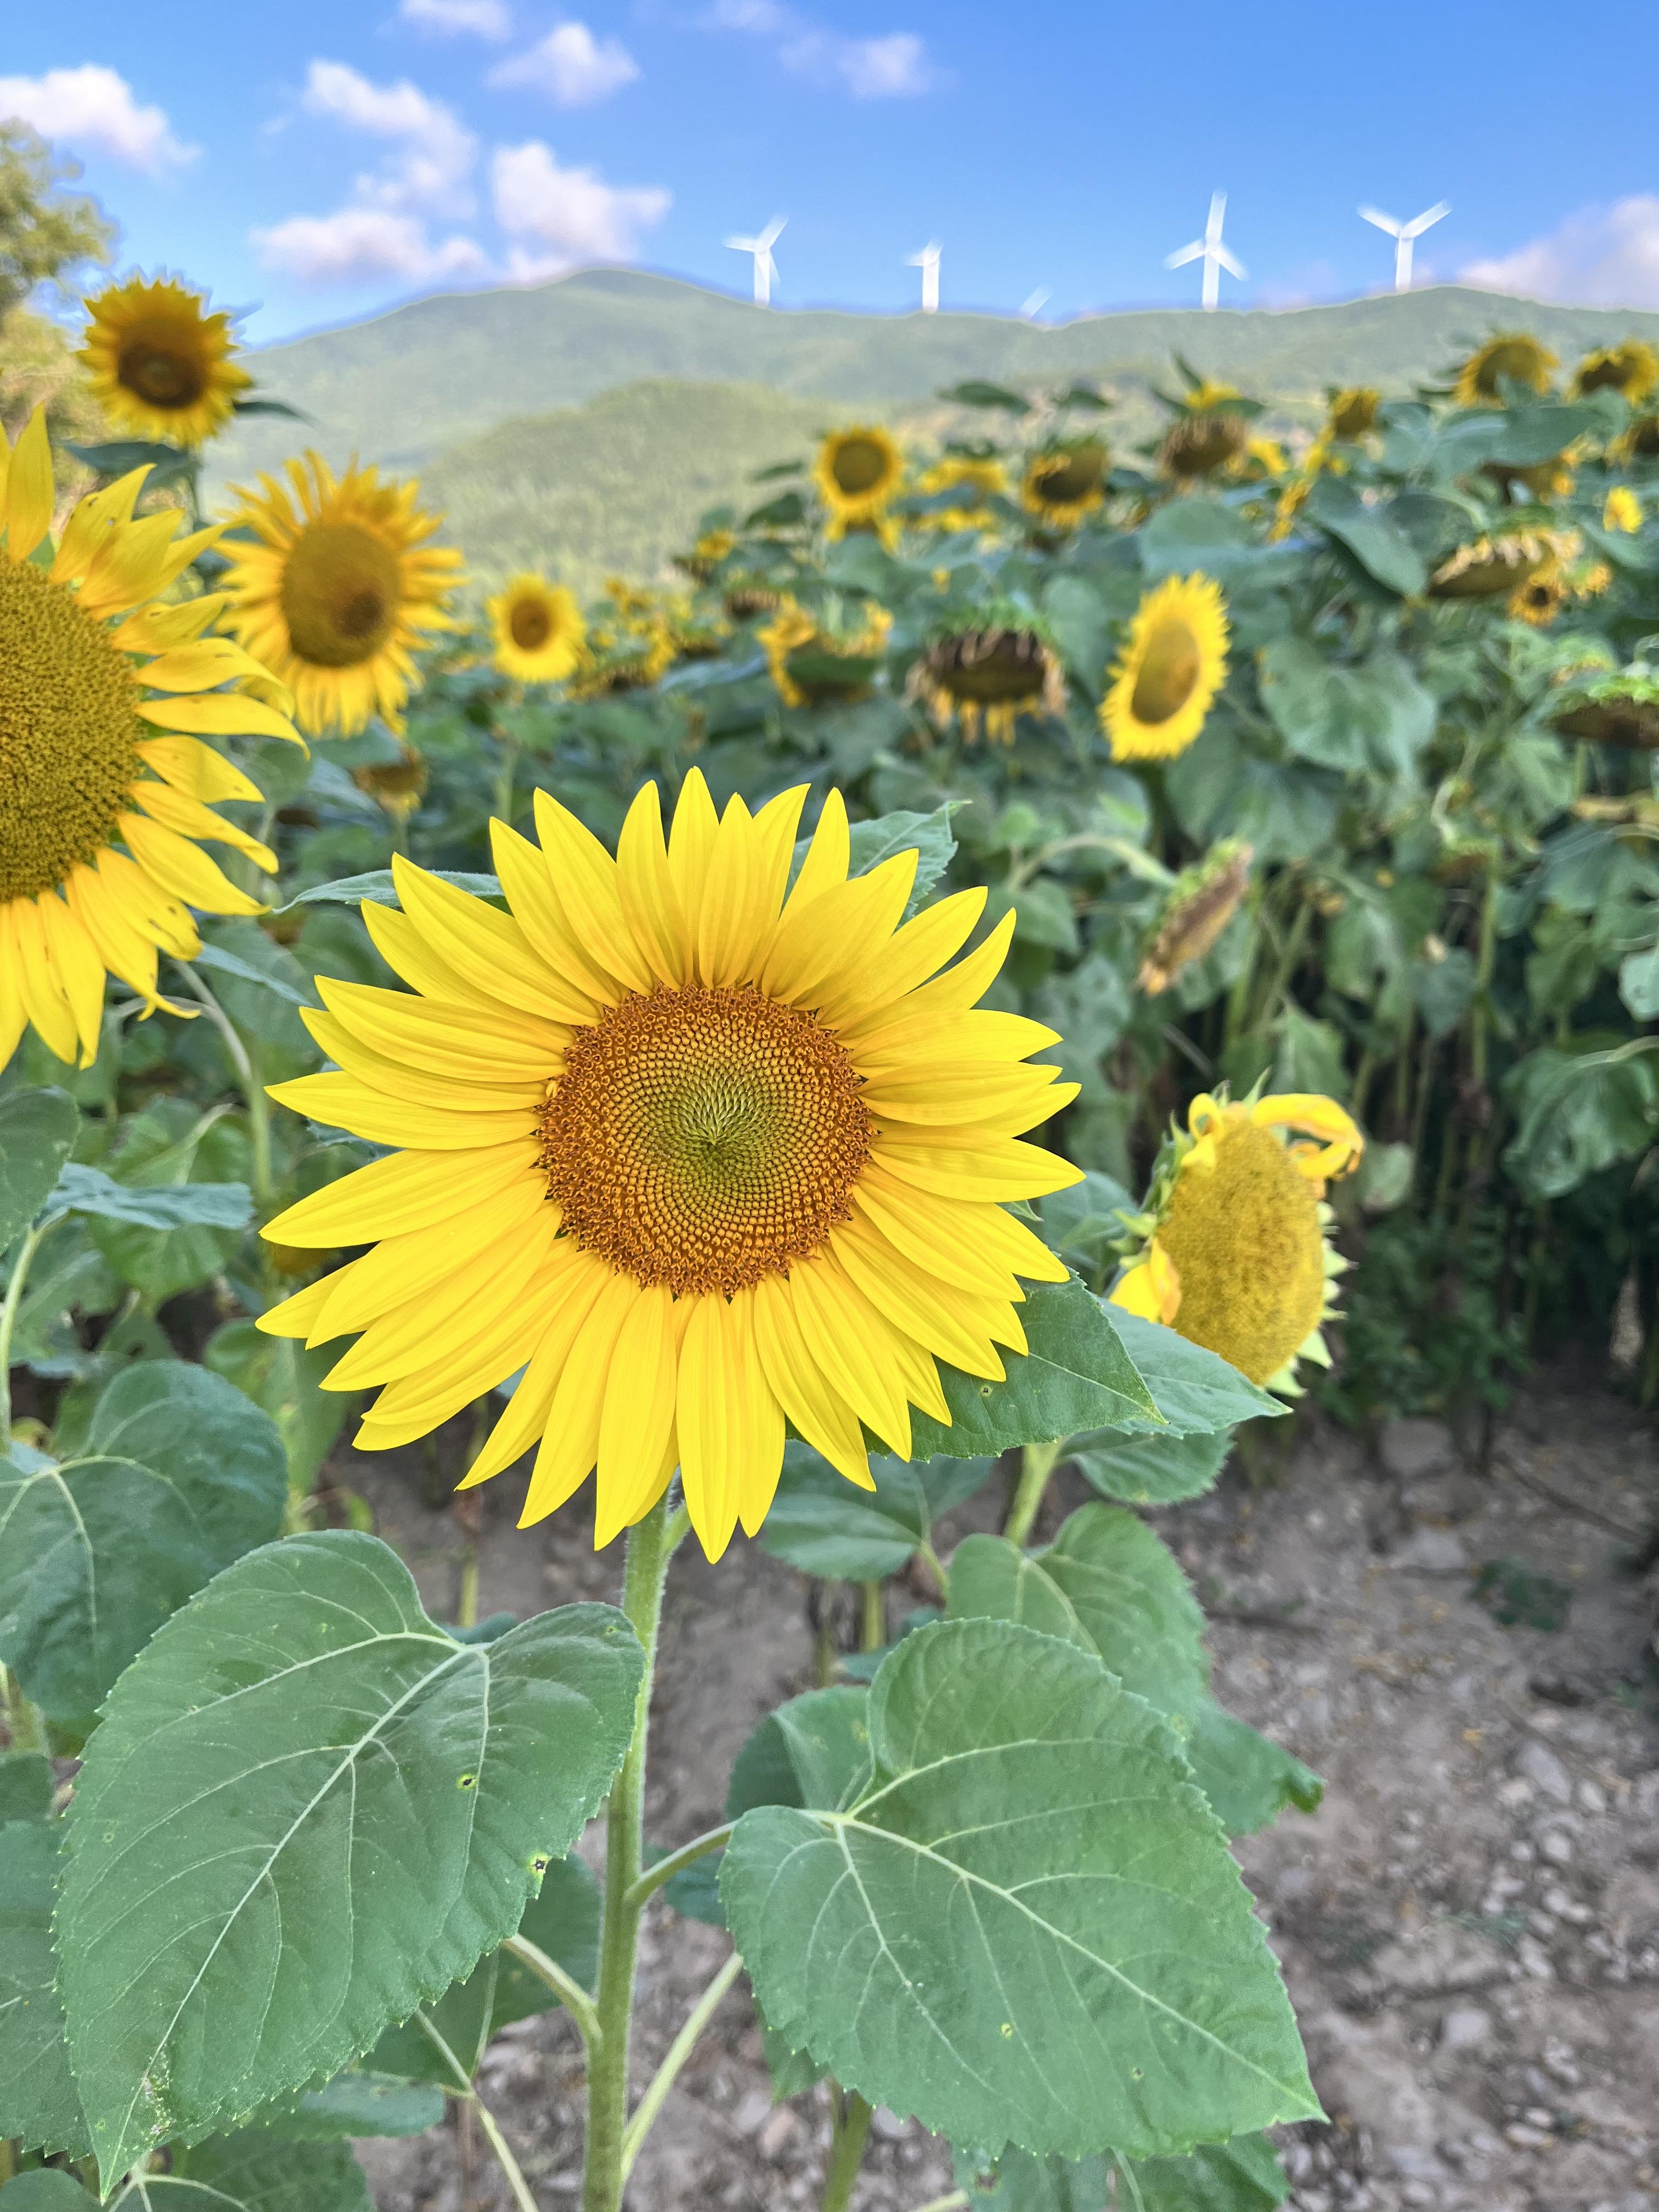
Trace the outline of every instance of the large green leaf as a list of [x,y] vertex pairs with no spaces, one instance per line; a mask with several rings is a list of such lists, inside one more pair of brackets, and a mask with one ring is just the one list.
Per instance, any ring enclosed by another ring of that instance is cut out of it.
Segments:
[[1314,644],[1297,636],[1273,640],[1261,653],[1257,677],[1267,710],[1291,750],[1304,760],[1329,769],[1398,778],[1411,775],[1436,726],[1436,703],[1402,656],[1381,647],[1364,662],[1347,666],[1334,665]]
[[17,2137],[25,2149],[84,2155],[91,2147],[64,2045],[63,2019],[55,1986],[56,1966],[51,1938],[59,1831],[53,1822],[30,1820],[0,1824],[0,2138]]
[[1419,596],[1428,586],[1427,565],[1408,537],[1390,520],[1386,514],[1365,504],[1356,489],[1343,479],[1328,475],[1317,478],[1309,489],[1304,508],[1307,517],[1341,543],[1374,580],[1401,596]]
[[50,1817],[54,1793],[54,1778],[51,1762],[44,1753],[14,1750],[0,1753],[0,1824],[17,1820],[43,1820]]
[[877,1486],[872,1492],[859,1488],[805,1444],[792,1443],[786,1448],[783,1474],[760,1540],[765,1549],[810,1575],[854,1581],[882,1579],[901,1571],[921,1544],[931,1540],[933,1522],[978,1489],[994,1469],[994,1460],[939,1458],[918,1464],[872,1455],[870,1468]]
[[727,1792],[726,1815],[731,1820],[757,1807],[771,1805],[835,1809],[869,1770],[868,1692],[860,1687],[836,1686],[802,1693],[763,1718],[748,1739],[734,1763]]
[[55,1721],[81,1721],[96,1711],[120,1674],[167,1618],[234,1559],[277,1534],[288,1490],[282,1443],[271,1420],[222,1378],[186,1363],[145,1361],[117,1376],[94,1412],[86,1455],[61,1463],[16,1448],[0,1465],[0,1656],[15,1669],[28,1695]]
[[[368,2063],[381,2073],[456,2088],[472,2075],[490,2040],[504,2026],[553,2007],[558,2001],[545,1982],[499,1948],[441,1997],[380,2036]],[[592,1988],[597,1972],[601,1904],[599,1886],[581,1860],[573,1856],[550,1863],[538,1894],[528,1901],[518,1932],[567,1970],[583,1988]]]
[[958,2178],[972,2204],[981,2212],[1273,2212],[1289,2193],[1289,2185],[1267,2137],[1254,2133],[1220,2145],[1204,2145],[1185,2156],[1116,2162],[1108,2154],[1076,2162],[1012,2151],[998,2161],[994,2173],[977,2175],[970,2160],[958,2160]]
[[1081,1649],[1003,1620],[941,1622],[908,1636],[882,1665],[869,1695],[872,1784],[843,1812],[770,1807],[744,1814],[727,1850],[720,1882],[731,1927],[767,2019],[846,2085],[956,2138],[1080,2157],[1111,2145],[1142,2158],[1188,2150],[1197,2142],[1317,2113],[1287,1998],[1222,1833],[1161,1717]]
[[[276,911],[281,915],[316,903],[359,905],[365,902],[394,907],[400,903],[390,868],[332,880],[303,890]],[[441,880],[479,897],[501,897],[500,880],[493,875],[438,870],[431,872]]]
[[1644,1049],[1655,1041],[1645,1039],[1605,1049],[1568,1052],[1541,1047],[1519,1063],[1508,1079],[1520,1126],[1504,1156],[1504,1164],[1529,1196],[1541,1200],[1562,1196],[1597,1172],[1622,1158],[1633,1158],[1646,1150],[1659,1132],[1659,1055]]
[[407,2136],[423,2132],[441,2124],[446,2109],[443,2091],[429,2084],[362,2069],[351,2069],[283,2105],[260,2108],[257,2124],[264,2136],[297,2142],[329,2142],[351,2137]]
[[436,1998],[515,1930],[549,1862],[563,1856],[607,1789],[630,1737],[642,1656],[624,1617],[607,1607],[573,1606],[534,1619],[489,1645],[460,1645],[427,1620],[409,1572],[385,1544],[353,1532],[296,1535],[241,1559],[163,1627],[115,1689],[81,1771],[70,1814],[60,1918],[60,1983],[72,2063],[104,2172],[120,2172],[154,2142],[197,2139],[336,2070],[370,2047],[386,2027]]
[[[1284,1416],[1289,1409],[1283,1401],[1261,1389],[1213,1352],[1182,1337],[1175,1331],[1106,1303],[1102,1310],[1152,1395],[1170,1434],[1184,1436],[1212,1435],[1246,1419]],[[1147,1423],[1111,1425],[1144,1429]]]
[[1164,1504],[1199,1495],[1212,1486],[1232,1445],[1231,1431],[1188,1436],[1126,1437],[1109,1430],[1074,1439],[1066,1455],[1077,1464],[1092,1486],[1105,1496],[1134,1504]]
[[1027,1354],[1005,1353],[1006,1380],[992,1383],[947,1368],[940,1371],[944,1393],[954,1419],[947,1429],[924,1414],[912,1415],[913,1449],[915,1457],[992,1455],[1029,1442],[1048,1441],[1108,1425],[1138,1431],[1164,1426],[1154,1398],[1100,1303],[1080,1282],[1039,1286],[1018,1310],[1029,1347]]
[[0,1257],[43,1209],[75,1142],[81,1124],[75,1102],[64,1091],[54,1088],[15,1092],[0,1100]]
[[361,1402],[361,1394],[324,1390],[319,1383],[337,1358],[337,1346],[308,1347],[293,1339],[272,1337],[261,1332],[252,1319],[226,1322],[209,1340],[202,1354],[208,1368],[224,1377],[271,1416],[282,1437],[287,1455],[289,1485],[301,1493],[308,1490],[354,1407]]
[[1318,1778],[1291,1755],[1223,1711],[1210,1696],[1210,1662],[1204,1642],[1204,1618],[1177,1562],[1158,1537],[1133,1514],[1120,1508],[1089,1504],[1070,1516],[1050,1548],[1029,1556],[1000,1536],[976,1535],[965,1540],[952,1559],[950,1602],[953,1616],[987,1616],[1019,1622],[1072,1642],[1098,1656],[1106,1669],[1169,1718],[1217,1815],[1231,1833],[1248,1832],[1267,1823],[1289,1804],[1312,1812],[1323,1791]]

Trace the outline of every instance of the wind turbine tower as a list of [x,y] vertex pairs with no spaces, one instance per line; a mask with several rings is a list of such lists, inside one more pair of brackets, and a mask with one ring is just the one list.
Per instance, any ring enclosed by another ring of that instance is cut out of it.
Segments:
[[1364,219],[1395,239],[1395,289],[1401,293],[1411,288],[1414,240],[1450,211],[1450,204],[1441,202],[1404,224],[1385,213],[1368,206],[1358,207],[1358,213]]
[[1164,267],[1173,270],[1200,258],[1204,264],[1201,299],[1204,310],[1213,311],[1218,307],[1219,272],[1224,269],[1237,280],[1245,280],[1248,271],[1223,243],[1222,234],[1227,194],[1218,190],[1213,193],[1204,236],[1165,258]]
[[727,248],[748,252],[753,256],[753,296],[756,304],[764,307],[769,304],[771,288],[778,275],[772,249],[786,224],[787,219],[774,217],[759,234],[754,237],[732,236],[724,240]]
[[907,264],[921,269],[921,313],[936,313],[939,310],[940,245],[931,240],[922,250],[908,258]]

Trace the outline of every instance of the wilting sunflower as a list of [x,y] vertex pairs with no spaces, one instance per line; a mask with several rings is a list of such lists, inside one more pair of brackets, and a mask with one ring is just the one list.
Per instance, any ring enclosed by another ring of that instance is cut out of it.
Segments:
[[141,467],[74,507],[54,549],[48,537],[56,495],[44,410],[38,409],[13,447],[0,441],[0,1066],[9,1060],[29,1023],[59,1059],[89,1065],[98,1048],[106,972],[121,977],[152,1012],[157,1006],[158,951],[189,959],[202,949],[191,910],[246,915],[262,910],[200,848],[200,840],[231,846],[267,872],[276,865],[267,847],[212,812],[212,801],[260,799],[259,791],[201,737],[248,733],[299,740],[291,721],[266,700],[284,694],[245,651],[227,639],[205,637],[225,605],[217,593],[165,605],[159,599],[220,531],[177,534],[183,517],[174,507],[134,520],[133,507],[149,471]]
[[1576,558],[1583,547],[1577,532],[1547,531],[1517,531],[1494,537],[1485,536],[1457,548],[1434,572],[1430,580],[1430,595],[1438,598],[1484,598],[1510,594],[1542,568]]
[[859,426],[828,434],[820,445],[813,475],[828,514],[827,535],[839,538],[851,527],[872,523],[899,489],[904,465],[899,447],[886,430],[878,426]]
[[869,690],[892,627],[892,614],[872,601],[860,602],[842,623],[809,614],[790,596],[781,600],[772,622],[755,630],[755,639],[765,653],[773,681],[786,704],[793,708],[860,698]]
[[447,606],[463,566],[459,552],[428,544],[442,519],[419,507],[417,483],[381,483],[377,469],[351,466],[338,478],[316,453],[287,463],[288,486],[262,475],[263,495],[239,489],[232,495],[243,502],[228,527],[251,533],[257,543],[230,541],[233,564],[225,581],[232,599],[228,623],[245,645],[293,690],[301,726],[315,736],[354,735],[377,713],[395,728],[417,676],[411,656],[429,634],[453,627]]
[[1048,640],[1032,626],[982,622],[937,638],[912,665],[906,696],[923,704],[937,727],[943,732],[957,722],[965,740],[974,742],[982,728],[988,741],[1012,744],[1018,718],[1023,714],[1063,714],[1066,699],[1065,674]]
[[1215,843],[1197,863],[1182,872],[1170,886],[1146,947],[1138,978],[1139,988],[1150,995],[1158,995],[1172,988],[1185,972],[1212,950],[1249,891],[1253,848],[1242,839],[1224,839]]
[[495,660],[502,673],[520,683],[562,681],[574,671],[581,659],[586,641],[586,625],[573,593],[534,574],[523,573],[514,577],[485,606],[495,639]]
[[370,1449],[413,1440],[521,1368],[518,1389],[465,1481],[479,1484],[538,1448],[522,1521],[534,1523],[573,1496],[597,1464],[596,1540],[602,1546],[652,1508],[679,1465],[692,1522],[711,1558],[766,1517],[790,1425],[854,1483],[871,1487],[861,1424],[908,1458],[912,1403],[948,1423],[937,1362],[994,1380],[1004,1372],[997,1346],[1022,1350],[1019,1278],[1061,1280],[1062,1267],[1004,1206],[1079,1179],[1065,1161],[1017,1140],[1075,1094],[1050,1066],[1024,1064],[1054,1034],[1022,1018],[975,1010],[1006,955],[1012,917],[951,969],[983,909],[983,890],[957,893],[902,924],[917,863],[908,851],[850,880],[846,809],[833,793],[787,895],[804,789],[750,812],[735,798],[720,817],[694,769],[665,841],[655,786],[640,792],[623,827],[617,860],[544,791],[535,800],[540,846],[491,825],[507,915],[398,860],[392,866],[403,909],[365,908],[370,934],[414,994],[323,980],[326,1012],[306,1018],[339,1070],[275,1088],[294,1109],[398,1150],[288,1211],[264,1232],[281,1244],[376,1248],[261,1318],[262,1328],[315,1343],[362,1331],[325,1386],[383,1389],[357,1440]]
[[227,314],[206,313],[204,295],[172,280],[135,277],[125,284],[110,286],[85,301],[90,319],[79,354],[94,397],[113,426],[133,436],[195,447],[222,431],[231,420],[238,397],[252,380],[230,357],[235,349]]
[[1227,403],[1241,401],[1242,395],[1231,385],[1200,380],[1187,393],[1159,447],[1158,460],[1164,472],[1182,482],[1194,481],[1240,464],[1249,449],[1250,410]]
[[1580,361],[1573,380],[1573,395],[1582,397],[1603,388],[1618,392],[1633,407],[1638,406],[1659,390],[1659,351],[1644,341],[1631,337],[1617,346],[1592,350]]
[[1506,602],[1507,613],[1537,628],[1547,628],[1554,622],[1567,602],[1569,595],[1567,584],[1559,562],[1547,562],[1518,583]]
[[635,615],[618,629],[599,628],[592,632],[580,665],[569,681],[569,696],[582,702],[653,686],[673,664],[677,651],[673,632],[662,611],[657,608],[649,617]]
[[1138,1236],[1110,1302],[1164,1325],[1225,1359],[1260,1386],[1296,1395],[1295,1367],[1302,1357],[1328,1365],[1321,1324],[1334,1311],[1334,1278],[1346,1264],[1333,1252],[1324,1231],[1330,1215],[1322,1202],[1327,1181],[1351,1170],[1363,1152],[1363,1136],[1338,1103],[1318,1095],[1288,1094],[1230,1103],[1224,1092],[1194,1098],[1185,1130],[1175,1125],[1158,1158],[1146,1212],[1132,1224]]
[[1559,357],[1528,332],[1503,332],[1496,334],[1460,366],[1452,392],[1459,405],[1473,407],[1501,404],[1500,385],[1504,382],[1540,395],[1549,389],[1552,373],[1559,365]]
[[1331,438],[1352,442],[1374,429],[1382,402],[1382,392],[1372,386],[1347,387],[1333,393],[1329,400],[1325,428]]
[[1603,509],[1602,527],[1607,531],[1632,534],[1640,532],[1644,522],[1644,511],[1638,497],[1627,485],[1614,485],[1607,493]]
[[1068,531],[1076,527],[1088,514],[1101,508],[1104,497],[1103,483],[1109,460],[1108,450],[1099,440],[1085,437],[1049,447],[1029,458],[1021,489],[1022,505],[1049,530]]
[[1170,577],[1141,599],[1098,713],[1115,760],[1170,759],[1186,750],[1198,736],[1224,678],[1230,634],[1224,597],[1216,582],[1196,572],[1183,577]]
[[920,527],[943,532],[994,529],[998,520],[995,512],[982,503],[988,498],[1007,496],[1010,489],[1006,467],[999,459],[948,455],[921,474],[916,489],[924,495],[937,496],[948,493],[957,495],[950,506],[933,510],[916,518]]
[[1580,743],[1606,744],[1631,750],[1659,750],[1659,674],[1641,663],[1573,683],[1571,694],[1553,718],[1554,729]]

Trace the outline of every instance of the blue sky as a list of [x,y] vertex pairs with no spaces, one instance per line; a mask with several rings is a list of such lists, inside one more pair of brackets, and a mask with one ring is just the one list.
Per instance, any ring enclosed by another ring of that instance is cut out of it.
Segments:
[[539,280],[568,267],[623,259],[744,291],[748,265],[721,242],[783,214],[778,303],[902,310],[920,295],[906,258],[933,237],[943,243],[942,304],[1012,311],[1042,290],[1045,318],[1112,306],[1195,301],[1198,271],[1164,270],[1163,255],[1199,234],[1213,187],[1230,192],[1225,237],[1249,277],[1222,280],[1224,305],[1347,297],[1392,281],[1392,243],[1355,215],[1361,201],[1407,217],[1443,198],[1453,209],[1418,247],[1418,281],[1462,276],[1557,298],[1659,307],[1659,192],[1648,133],[1607,127],[1622,54],[1636,68],[1651,46],[1652,0],[1597,0],[1594,69],[1577,65],[1559,13],[1532,0],[1404,0],[1367,15],[1291,0],[1154,7],[1036,0],[269,0],[200,15],[163,40],[152,13],[117,0],[57,9],[8,7],[0,114],[22,115],[85,164],[86,182],[121,225],[120,266],[180,270],[248,315],[254,341],[351,318],[439,287]]

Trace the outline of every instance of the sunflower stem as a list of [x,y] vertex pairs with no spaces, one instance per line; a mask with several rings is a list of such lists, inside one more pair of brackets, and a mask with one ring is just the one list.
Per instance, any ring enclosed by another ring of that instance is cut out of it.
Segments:
[[191,990],[222,1041],[241,1091],[248,1121],[250,1148],[250,1185],[257,1206],[262,1209],[269,1204],[274,1188],[270,1102],[256,1074],[245,1042],[213,992],[189,963],[179,963]]
[[855,2093],[844,2093],[834,2132],[820,2212],[846,2212],[861,2163],[872,2117],[872,2107]]
[[645,2139],[696,2043],[742,1968],[742,1957],[733,1951],[696,2002],[642,2097],[625,2131],[623,2149],[623,2177],[624,2184]]
[[10,1383],[10,1353],[18,1314],[32,1260],[50,1224],[45,1224],[27,1230],[18,1244],[14,1267],[0,1310],[0,1454],[8,1450],[11,1434],[12,1407]]
[[879,1650],[886,1641],[885,1609],[883,1586],[879,1578],[863,1582],[860,1636],[860,1650],[867,1654]]
[[1023,1547],[1036,1520],[1054,1470],[1061,1455],[1066,1438],[1051,1442],[1028,1443],[1024,1449],[1019,1481],[1002,1532],[1008,1541]]
[[606,1870],[597,2013],[601,2040],[590,2064],[583,2212],[620,2212],[627,2120],[629,2045],[638,1931],[642,1905],[629,1897],[641,1871],[643,1790],[650,1706],[662,1596],[669,1557],[669,1512],[665,1496],[628,1535],[623,1607],[643,1648],[645,1664],[638,1694],[632,1743],[611,1791],[607,1824]]
[[629,1891],[627,1901],[637,1911],[652,1895],[691,1864],[720,1849],[729,1841],[734,1823],[728,1821],[702,1834],[645,1869]]

